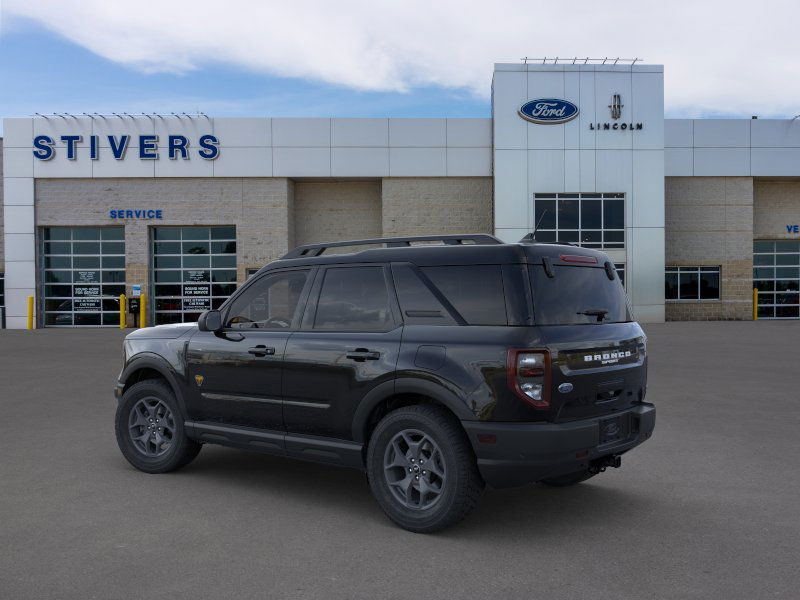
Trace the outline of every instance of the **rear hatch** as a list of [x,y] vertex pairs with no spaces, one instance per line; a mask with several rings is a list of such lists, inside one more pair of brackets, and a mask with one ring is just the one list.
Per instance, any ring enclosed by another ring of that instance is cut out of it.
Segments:
[[[559,254],[543,258],[542,263],[529,266],[536,326],[551,357],[550,420],[562,422],[619,413],[641,402],[645,396],[647,359],[645,335],[632,316],[626,294],[617,274],[605,254],[576,249],[574,255]],[[613,426],[608,430],[614,435],[625,436],[630,425],[621,421],[617,432]]]

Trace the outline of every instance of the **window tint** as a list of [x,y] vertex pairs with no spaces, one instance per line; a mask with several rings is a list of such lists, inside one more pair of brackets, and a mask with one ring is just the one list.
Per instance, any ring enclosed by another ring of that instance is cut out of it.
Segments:
[[243,292],[232,304],[227,316],[227,326],[234,328],[271,329],[285,329],[290,328],[297,312],[299,299],[308,277],[308,271],[304,270],[266,275]]
[[360,267],[344,268],[338,267],[326,269],[314,322],[314,329],[341,331],[386,331],[393,325],[383,267]]
[[531,269],[535,318],[536,324],[549,325],[598,323],[598,315],[591,311],[605,311],[601,323],[631,321],[627,306],[627,299],[620,280],[615,276],[613,280],[609,280],[604,268],[566,266],[554,266],[554,278],[548,277],[541,265],[531,265]]
[[475,265],[473,266],[442,266],[421,268],[421,270],[466,321],[470,325],[508,325],[501,270],[499,265]]
[[431,291],[414,271],[411,267],[403,265],[393,265],[392,270],[395,286],[403,315],[404,322],[409,325],[419,324],[424,325],[455,325],[456,321],[452,317],[448,310],[444,308]]

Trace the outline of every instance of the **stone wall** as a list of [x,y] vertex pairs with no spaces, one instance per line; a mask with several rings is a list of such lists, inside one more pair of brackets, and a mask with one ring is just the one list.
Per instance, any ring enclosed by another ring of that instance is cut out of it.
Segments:
[[[258,268],[285,253],[290,247],[290,233],[293,229],[292,182],[284,178],[231,178],[221,179],[183,178],[162,179],[41,179],[36,181],[35,194],[37,226],[125,225],[126,259],[126,278],[128,283],[141,283],[143,292],[148,294],[149,230],[152,226],[171,225],[235,225],[237,233],[237,262],[239,283],[245,281],[246,268]],[[107,212],[111,209],[163,209],[163,220],[110,219]]]
[[381,181],[324,181],[322,182],[295,182],[294,221],[294,245],[353,239],[381,237]]
[[800,239],[800,234],[787,232],[787,225],[800,224],[800,180],[757,180],[754,185],[754,229],[753,238],[758,239]]
[[382,228],[384,236],[423,235],[467,233],[494,233],[493,225],[492,178],[449,177],[445,178],[387,178],[383,180],[382,193]]
[[751,177],[666,177],[665,185],[666,264],[672,266],[720,266],[720,301],[666,301],[666,320],[685,320],[752,319],[752,256],[754,183]]

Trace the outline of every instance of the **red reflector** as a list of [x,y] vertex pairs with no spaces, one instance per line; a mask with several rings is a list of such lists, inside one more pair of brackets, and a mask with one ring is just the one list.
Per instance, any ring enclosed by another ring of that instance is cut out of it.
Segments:
[[497,439],[495,434],[478,434],[477,438],[479,443],[488,444],[495,444]]
[[597,264],[597,259],[591,256],[573,255],[560,255],[560,260],[564,262],[568,262],[586,264]]
[[584,450],[576,453],[576,458],[579,459],[583,459],[588,457],[588,450]]

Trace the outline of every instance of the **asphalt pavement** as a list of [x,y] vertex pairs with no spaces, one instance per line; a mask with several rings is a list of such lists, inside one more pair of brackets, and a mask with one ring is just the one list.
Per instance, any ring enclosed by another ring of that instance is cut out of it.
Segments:
[[655,437],[623,458],[623,466],[572,488],[555,489],[537,485],[485,493],[476,511],[462,524],[434,536],[408,533],[390,524],[373,500],[362,473],[207,445],[192,464],[176,474],[148,475],[134,470],[118,452],[113,431],[113,385],[121,365],[121,330],[0,331],[0,598],[103,598],[452,599],[724,599],[799,598],[800,590],[800,322],[706,322],[647,325],[651,360],[648,399],[659,406]]

